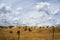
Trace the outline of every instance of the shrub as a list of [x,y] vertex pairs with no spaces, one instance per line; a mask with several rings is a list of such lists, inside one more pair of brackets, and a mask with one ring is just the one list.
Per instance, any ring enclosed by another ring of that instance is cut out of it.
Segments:
[[28,28],[28,31],[31,32],[33,30],[30,28]]

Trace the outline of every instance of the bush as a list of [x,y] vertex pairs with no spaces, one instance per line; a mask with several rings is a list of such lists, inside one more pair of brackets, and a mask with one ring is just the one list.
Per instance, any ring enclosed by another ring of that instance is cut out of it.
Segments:
[[25,26],[24,29],[24,31],[27,31],[27,26]]
[[31,32],[33,30],[30,28],[28,28],[28,31]]
[[15,27],[13,26],[9,26],[9,28]]

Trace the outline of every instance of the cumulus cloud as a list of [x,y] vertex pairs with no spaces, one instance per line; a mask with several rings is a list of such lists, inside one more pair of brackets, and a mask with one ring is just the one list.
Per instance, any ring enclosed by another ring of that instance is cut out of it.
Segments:
[[10,13],[11,8],[10,7],[5,5],[6,4],[1,4],[0,7],[0,13]]
[[[41,26],[45,24],[42,24],[46,21],[48,21],[48,14],[47,16],[45,12],[32,11],[30,12],[29,13],[24,15],[23,17],[24,18],[20,20],[22,20],[22,24],[23,24],[31,26]],[[51,19],[50,17],[49,19]],[[47,25],[47,24],[46,23],[46,25]]]
[[[57,25],[57,24],[60,24],[59,21],[57,21],[56,19],[59,19],[59,18],[57,18],[57,16],[54,15],[58,14],[59,9],[54,7],[54,6],[50,5],[51,3],[47,3],[47,2],[41,2],[41,3],[37,3],[37,5],[35,6],[37,10],[33,10],[29,12],[28,14],[25,14],[25,16],[24,15],[22,20],[23,20],[22,22],[23,22],[22,24],[25,24],[25,25],[30,25],[30,26],[48,26],[49,25],[49,26],[52,26],[52,25]],[[23,20],[24,19],[24,20]]]
[[[1,21],[0,25],[7,25],[5,26],[10,25],[14,25],[19,26],[17,25],[22,25],[35,26],[48,26],[49,25],[50,26],[55,25],[59,25],[60,23],[60,17],[59,19],[60,14],[59,13],[60,9],[59,8],[55,8],[55,7],[51,5],[51,3],[44,2],[40,2],[39,4],[38,2],[36,6],[35,4],[35,9],[32,10],[27,13],[22,13],[23,9],[24,8],[19,7],[15,9],[14,9],[11,7],[4,4],[0,4],[0,23]],[[59,14],[59,16],[57,15],[55,14]]]
[[49,8],[49,6],[50,4],[46,2],[39,2],[41,3],[37,3],[36,8],[39,10],[43,10]]
[[53,15],[58,14],[56,13],[60,10],[58,8],[54,8],[54,6],[51,6],[51,3],[45,2],[39,2],[41,3],[37,3],[36,7],[35,5],[36,9],[40,12],[41,11],[47,12],[45,13],[50,15],[51,14],[53,14]]
[[19,23],[20,19],[21,18],[17,16],[20,15],[22,9],[20,8],[18,8],[15,10],[9,6],[5,5],[7,4],[2,3],[1,5],[0,3],[0,20],[2,23],[2,25],[14,25],[12,24],[17,25],[15,24]]
[[60,24],[60,19],[55,20],[57,21],[56,24]]

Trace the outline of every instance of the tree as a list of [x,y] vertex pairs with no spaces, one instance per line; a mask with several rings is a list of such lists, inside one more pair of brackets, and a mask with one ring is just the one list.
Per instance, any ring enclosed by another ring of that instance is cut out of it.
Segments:
[[24,29],[24,31],[27,31],[27,26],[25,26]]
[[33,30],[30,28],[28,28],[28,31],[31,32]]
[[13,26],[9,26],[9,28],[15,27]]

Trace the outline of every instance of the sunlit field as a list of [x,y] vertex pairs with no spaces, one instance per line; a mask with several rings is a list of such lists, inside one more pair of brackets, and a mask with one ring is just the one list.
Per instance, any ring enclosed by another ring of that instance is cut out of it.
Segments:
[[[11,26],[9,27],[0,27],[0,40],[60,40],[60,27],[58,26],[53,28],[53,25],[52,27],[46,26],[48,27],[36,27],[24,26],[19,26],[15,27]],[[19,30],[19,34],[18,32]],[[53,32],[54,32],[54,33],[53,34]]]

